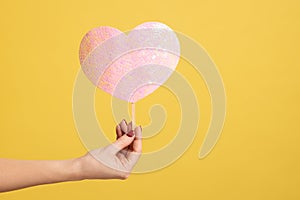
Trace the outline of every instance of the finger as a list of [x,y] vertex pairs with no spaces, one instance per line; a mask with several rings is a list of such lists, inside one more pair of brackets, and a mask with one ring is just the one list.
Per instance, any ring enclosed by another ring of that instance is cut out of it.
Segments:
[[133,167],[139,158],[141,154],[142,150],[142,130],[141,126],[135,128],[135,138],[131,145],[132,147],[132,151],[129,151],[126,156],[129,162]]
[[127,129],[128,129],[127,126],[128,126],[126,121],[124,120],[126,119],[123,119],[120,124],[121,129],[122,133],[122,134],[126,134],[128,132]]
[[129,122],[127,128],[127,132],[131,131],[132,129],[132,122]]
[[132,144],[132,150],[135,152],[141,153],[142,151],[142,128],[143,127],[140,126],[136,127],[134,131],[135,133],[135,138]]
[[116,128],[116,132],[117,140],[119,138],[123,135],[121,129],[120,125],[117,125]]
[[134,131],[132,131],[130,132],[126,134],[125,134],[113,143],[112,144],[111,146],[110,144],[110,148],[112,148],[113,153],[117,153],[123,149],[131,144],[134,140],[135,136]]
[[[128,127],[127,129],[128,126],[127,123],[125,119],[123,119],[120,123],[121,132],[121,136],[127,133],[128,131],[127,132]],[[127,151],[125,151],[129,148],[126,148],[122,150],[121,153],[125,155],[127,154]]]
[[[134,130],[132,129],[133,127],[132,122],[133,121],[129,122],[127,128],[127,132],[132,131],[130,130]],[[128,146],[127,150],[128,150],[132,151],[133,150],[132,143]]]

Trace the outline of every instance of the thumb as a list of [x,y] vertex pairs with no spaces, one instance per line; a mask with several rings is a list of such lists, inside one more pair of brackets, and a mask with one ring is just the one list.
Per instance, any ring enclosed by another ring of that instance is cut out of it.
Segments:
[[131,130],[131,131],[119,138],[113,143],[112,144],[113,149],[114,153],[116,153],[128,146],[133,142],[135,138],[135,134],[133,130]]

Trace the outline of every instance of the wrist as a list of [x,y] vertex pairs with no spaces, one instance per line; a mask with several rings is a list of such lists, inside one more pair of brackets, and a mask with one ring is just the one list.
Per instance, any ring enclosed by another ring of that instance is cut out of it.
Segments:
[[76,181],[83,180],[84,178],[83,174],[81,157],[79,158],[72,159],[68,160],[65,160],[65,164],[64,165],[65,171],[67,174],[67,180],[72,181]]

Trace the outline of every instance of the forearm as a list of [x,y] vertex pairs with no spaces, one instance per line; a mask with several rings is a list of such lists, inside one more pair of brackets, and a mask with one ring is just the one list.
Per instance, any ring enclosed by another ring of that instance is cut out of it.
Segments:
[[80,170],[80,166],[78,163],[77,159],[65,160],[42,160],[38,161],[24,160],[0,159],[0,192],[8,191],[27,187],[36,185],[68,181],[81,180]]

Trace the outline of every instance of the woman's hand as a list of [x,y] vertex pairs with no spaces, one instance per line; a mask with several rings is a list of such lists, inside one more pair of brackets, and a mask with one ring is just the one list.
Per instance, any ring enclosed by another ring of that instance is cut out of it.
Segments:
[[81,157],[68,160],[24,160],[0,159],[0,192],[4,192],[23,188],[37,185],[55,183],[69,181],[74,181],[86,179],[127,179],[141,154],[142,147],[141,136],[142,129],[139,126],[132,131],[132,123],[126,124],[124,119],[116,128],[117,140],[113,143],[105,147],[94,150]]
[[123,121],[116,127],[116,131],[117,139],[114,143],[102,148],[93,150],[88,153],[84,156],[80,158],[78,158],[79,166],[80,179],[126,179],[129,175],[139,158],[142,150],[142,143],[141,138],[142,134],[142,130],[140,126],[135,128],[133,132],[132,127],[132,123],[127,124],[125,120],[121,120]]

